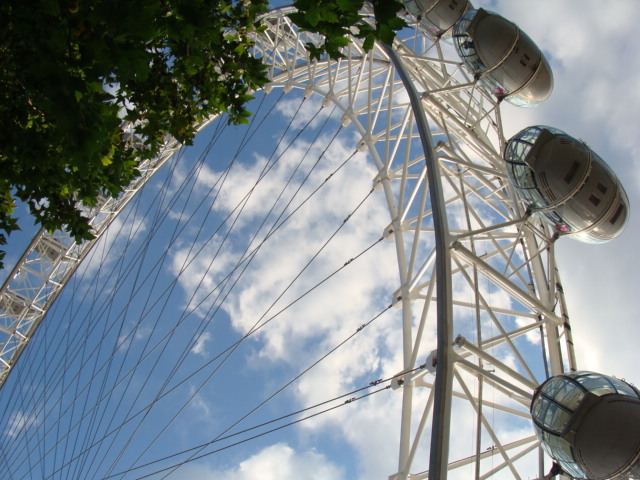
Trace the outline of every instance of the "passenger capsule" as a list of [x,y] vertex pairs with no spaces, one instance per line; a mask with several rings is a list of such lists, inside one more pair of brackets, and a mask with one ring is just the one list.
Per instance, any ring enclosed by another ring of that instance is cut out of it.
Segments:
[[582,371],[567,373],[550,378],[539,387],[534,394],[530,409],[536,433],[544,449],[563,471],[573,478],[593,480],[639,478],[640,472],[640,393],[636,388],[621,380],[596,373]]
[[504,154],[508,176],[519,195],[530,210],[543,216],[555,229],[558,234],[577,234],[577,238],[589,243],[602,243],[620,235],[628,219],[629,205],[627,196],[617,177],[604,161],[583,142],[572,137],[560,130],[544,126],[532,126],[521,131],[508,141]]
[[416,17],[420,25],[431,38],[450,37],[448,34],[452,27],[471,6],[468,0],[404,0],[405,9],[411,14]]
[[553,86],[553,80],[551,68],[541,51],[532,40],[513,23],[494,13],[481,9],[467,11],[454,26],[454,44],[458,53],[467,67],[486,88],[499,98],[519,106],[534,106],[549,97]]

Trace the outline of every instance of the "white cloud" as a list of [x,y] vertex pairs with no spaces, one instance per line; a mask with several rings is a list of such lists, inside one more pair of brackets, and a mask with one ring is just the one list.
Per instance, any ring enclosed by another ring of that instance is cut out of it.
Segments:
[[313,480],[339,480],[345,478],[343,470],[334,464],[323,455],[311,449],[299,452],[283,442],[267,447],[243,461],[239,462],[237,466],[222,470],[218,470],[203,464],[187,465],[168,477],[172,480],[184,480],[196,478],[203,480],[215,479],[236,480],[298,480],[302,478]]
[[[555,75],[555,92],[546,103],[534,109],[501,108],[507,137],[528,125],[541,123],[556,126],[584,139],[609,162],[624,180],[633,203],[639,198],[640,179],[636,138],[640,125],[635,109],[640,99],[635,83],[640,74],[640,65],[633,59],[632,33],[640,5],[625,1],[605,10],[601,4],[543,0],[533,8],[525,2],[478,2],[517,22],[548,53]],[[262,247],[224,305],[235,331],[243,333],[269,318],[376,239],[389,221],[384,200],[378,191],[344,226],[338,247],[330,244],[290,288],[289,283],[368,190],[376,173],[362,156],[356,157]],[[352,333],[390,302],[390,293],[398,289],[398,272],[393,244],[385,241],[336,277],[282,313],[253,337],[247,367],[266,372],[301,370]],[[253,186],[264,170],[278,139],[266,139],[250,160],[235,165],[224,185],[211,192],[219,195],[213,210],[223,216],[246,201],[245,211],[224,247],[217,237],[201,251],[179,278],[191,307],[204,300],[233,268],[256,231],[256,220],[267,214],[280,194],[267,226],[257,234],[252,246],[257,246],[290,198],[296,206],[352,152],[354,138],[342,138],[331,146],[314,174],[318,180],[293,193],[312,164],[303,158],[309,146],[315,158],[330,142],[325,134],[312,146],[308,137],[285,150],[283,142],[277,149],[278,160],[257,187]],[[632,217],[627,233],[609,245],[589,246],[565,238],[558,241],[558,259],[568,298],[580,365],[633,379],[634,347],[620,348],[622,330],[626,339],[639,337],[640,331],[635,319],[635,274],[640,262],[632,241],[638,232],[637,217]],[[397,470],[397,445],[399,433],[400,395],[384,392],[299,425],[292,437],[302,445],[319,445],[336,436],[352,449],[358,478],[381,478]],[[288,395],[295,406],[307,406],[402,370],[402,355],[399,310],[392,309],[299,380]],[[319,452],[277,443],[228,468],[186,467],[171,478],[283,479],[305,477],[321,479],[344,477],[344,472]],[[473,444],[469,405],[457,412],[452,455],[465,456]],[[526,421],[508,424],[513,418],[498,413],[492,419],[506,441],[527,431]],[[480,289],[493,306],[513,308],[513,298],[481,281]],[[203,166],[195,183],[202,193],[216,183],[219,167]],[[190,246],[179,243],[171,252],[173,273],[181,272]],[[293,126],[305,125],[322,99],[314,96],[305,103]],[[191,348],[193,354],[204,356],[214,340],[205,332]],[[293,117],[300,103],[286,98],[277,107],[287,121]],[[454,285],[456,298],[475,300],[470,284],[458,280]],[[211,414],[212,405],[203,396],[192,403],[205,417]],[[521,368],[513,355],[497,348],[496,355],[514,368]],[[423,342],[423,354],[436,347],[431,324]],[[466,226],[463,210],[452,212],[452,226]],[[325,107],[311,125],[314,133],[331,109]],[[455,308],[456,315],[475,322],[470,308]],[[417,414],[426,392],[418,392],[413,409]],[[201,315],[211,306],[213,296],[198,308]],[[502,395],[486,388],[488,402]],[[425,443],[419,453],[423,465],[427,456]],[[532,333],[525,348],[539,342]],[[274,298],[288,287],[282,298],[273,304]],[[452,186],[445,185],[445,195],[452,194]],[[291,188],[281,191],[291,176]],[[370,231],[373,224],[380,225],[379,231]],[[291,175],[302,158],[300,170]],[[491,321],[483,315],[484,326]]]
[[26,434],[24,432],[32,427],[36,426],[40,423],[37,417],[31,412],[26,413],[20,410],[16,410],[10,416],[6,430],[5,435],[13,439]]
[[490,8],[517,22],[549,55],[555,78],[554,92],[545,103],[534,109],[503,108],[506,128],[513,133],[528,123],[540,123],[556,126],[584,140],[610,164],[623,183],[631,202],[631,216],[625,232],[618,238],[604,245],[586,245],[568,238],[558,241],[556,255],[567,298],[579,367],[619,376],[640,383],[635,366],[634,348],[628,340],[640,337],[640,325],[637,321],[636,293],[637,277],[640,260],[635,240],[640,236],[640,225],[636,208],[640,201],[640,147],[637,141],[637,133],[640,129],[640,91],[637,87],[637,80],[640,76],[640,60],[631,39],[634,35],[635,21],[640,15],[640,3],[632,0],[616,2],[615,6],[605,6],[595,1],[576,2],[544,0],[536,3],[535,8],[521,2],[501,1]]
[[[560,1],[541,1],[534,8],[524,2],[479,2],[475,5],[486,5],[518,23],[549,55],[555,75],[555,91],[546,103],[534,109],[518,109],[506,104],[502,110],[507,137],[530,124],[550,124],[585,140],[612,165],[625,184],[633,203],[638,201],[640,149],[637,144],[637,133],[640,129],[640,118],[637,113],[640,96],[635,84],[640,75],[640,66],[631,41],[635,27],[633,23],[640,13],[640,3],[623,1],[614,8],[604,8],[597,1],[579,5],[574,2]],[[627,232],[610,244],[597,246],[579,244],[576,240],[565,238],[559,240],[557,256],[569,306],[580,365],[631,379],[636,375],[633,344],[623,347],[622,342],[638,337],[640,329],[636,321],[635,292],[637,270],[640,264],[634,239],[639,235],[637,217],[632,216]],[[370,409],[364,408],[346,418],[340,413],[332,420],[317,420],[315,427],[332,424],[346,436],[364,459],[365,452],[382,451],[370,427],[380,421],[386,422],[385,410],[379,405]],[[329,360],[326,367],[312,373],[298,385],[298,394],[311,400],[321,397],[320,379],[327,379],[332,393],[344,374],[339,368],[340,360]],[[495,292],[491,303],[509,308],[511,301],[501,292]],[[373,356],[381,363],[388,361],[388,356],[374,350]],[[285,352],[283,337],[279,335],[280,343],[274,352]],[[377,420],[362,421],[358,428],[353,426],[369,414]],[[464,296],[464,286],[458,284],[457,296]],[[529,343],[537,343],[538,339],[531,333]],[[516,367],[512,356],[507,356],[509,363]],[[395,428],[395,420],[389,422],[391,431]],[[368,435],[359,435],[365,429]],[[356,353],[355,358],[365,358]]]
[[190,397],[191,399],[189,404],[191,409],[197,411],[197,418],[200,422],[204,421],[209,423],[213,423],[212,411],[212,407],[203,395],[196,393],[193,387],[190,390]]
[[[548,52],[555,74],[555,92],[547,103],[535,109],[519,109],[505,104],[502,110],[507,136],[532,123],[552,124],[586,140],[609,161],[623,179],[633,204],[640,199],[639,147],[635,144],[640,121],[636,111],[640,98],[635,84],[640,72],[632,41],[640,4],[629,0],[605,9],[600,2],[539,1],[534,8],[526,2],[480,2],[516,21]],[[340,234],[339,245],[330,244],[274,306],[274,292],[281,292],[367,192],[376,173],[363,155],[358,155],[306,205],[262,247],[224,305],[236,334],[246,332],[257,322],[266,320],[377,239],[390,220],[381,192],[376,192],[348,222]],[[308,297],[294,304],[253,337],[245,368],[268,376],[269,385],[279,385],[281,370],[298,372],[347,337],[386,306],[398,285],[398,272],[393,242],[383,242]],[[632,218],[625,235],[605,246],[582,245],[568,238],[558,241],[558,260],[569,306],[580,366],[640,381],[635,370],[636,356],[632,340],[640,336],[635,301],[639,260],[635,242],[640,227],[632,204]],[[337,437],[354,451],[349,463],[356,462],[357,478],[383,478],[395,471],[399,431],[400,393],[384,392],[292,428],[291,445],[280,443],[264,449],[228,468],[188,465],[171,476],[175,480],[184,478],[269,479],[311,478],[319,480],[344,478],[347,474],[321,450],[328,438]],[[191,253],[189,244],[178,242],[170,252],[172,273],[178,274],[185,295],[182,305],[204,316],[215,300],[219,283],[232,271],[256,230],[256,220],[267,213],[309,146],[308,137],[289,149],[279,147],[280,159],[248,199],[245,213],[224,245],[218,236],[207,243],[200,238]],[[310,405],[375,380],[395,374],[402,369],[401,320],[398,309],[391,309],[296,383],[287,397],[295,407]],[[226,214],[242,203],[268,161],[273,144],[265,140],[251,159],[236,165],[224,184],[211,192],[220,195],[213,208],[215,214]],[[316,170],[314,183],[303,186],[292,204],[297,205],[350,154],[357,138],[342,138],[334,143]],[[461,455],[472,442],[467,409],[455,419],[461,426],[452,453]],[[199,419],[211,419],[218,414],[218,405],[204,394],[196,396],[191,404]],[[481,280],[480,290],[492,305],[510,309],[514,300]],[[204,165],[195,181],[200,193],[207,192],[219,176],[219,166]],[[218,338],[207,330],[190,347],[194,357],[206,358]],[[274,210],[280,213],[311,164],[305,160]],[[311,98],[293,123],[302,125],[312,118],[310,106],[319,105],[321,98]],[[455,297],[475,301],[470,285],[462,281],[454,283]],[[22,411],[10,419],[7,435],[29,424]],[[285,99],[277,108],[289,120],[299,103]],[[426,331],[422,354],[436,347],[432,323]],[[325,134],[311,147],[313,159],[330,143]],[[464,226],[466,221],[461,210],[453,214],[452,225]],[[456,314],[474,322],[469,308],[455,308]],[[325,108],[311,126],[316,129],[331,109]],[[500,350],[501,358],[517,368],[514,357]],[[413,408],[417,413],[425,392],[419,392]],[[177,165],[177,181],[186,178],[186,171]],[[256,235],[255,246],[265,237],[268,226]],[[507,438],[521,433],[519,423],[515,432],[505,428]],[[497,425],[506,425],[507,417],[495,416]],[[265,385],[246,383],[257,390]],[[532,334],[529,344],[539,341]],[[425,445],[419,456],[426,458]]]
[[323,99],[316,95],[312,95],[301,104],[299,99],[285,96],[276,106],[276,110],[283,115],[285,121],[291,121],[291,127],[294,129],[300,129],[308,124],[309,129],[317,128],[323,123],[332,112],[333,108],[332,106],[318,110],[323,103]]
[[[320,255],[277,303],[273,301],[368,193],[375,173],[363,155],[357,155],[338,173],[263,246],[223,306],[236,330],[245,333],[259,321],[263,322],[377,240],[389,221],[382,192],[375,192],[345,224],[335,241],[329,244]],[[349,336],[391,302],[391,292],[397,289],[398,276],[393,243],[384,241],[327,282],[274,319],[253,338],[254,352],[249,364],[265,367],[284,365],[298,373]],[[379,378],[396,374],[402,367],[398,310],[392,309],[304,376],[294,387],[295,406],[308,406],[345,392]],[[344,436],[350,425],[361,429],[367,419],[379,418],[375,436],[377,444],[385,450],[393,450],[398,437],[384,428],[394,422],[395,417],[381,415],[379,408],[389,409],[400,397],[394,396],[385,400],[366,402],[357,410],[345,408],[334,414],[305,422],[301,429],[312,437],[314,428]],[[304,144],[288,151],[252,195],[250,215],[237,224],[244,235],[254,224],[253,219],[267,213],[276,190],[285,184],[306,146]],[[247,240],[235,235],[226,256],[208,270],[200,263],[211,259],[211,254],[199,255],[181,278],[181,286],[191,295],[204,274],[204,292],[233,267],[238,257],[230,254],[244,248]],[[258,159],[253,163],[233,169],[220,196],[217,207],[223,216],[242,200],[249,184],[257,177],[264,164]],[[339,140],[328,151],[314,173],[314,184],[304,185],[296,200],[295,206],[352,153],[352,147]],[[365,459],[371,452],[371,435],[358,439],[358,453],[363,471],[373,474],[377,463]],[[181,247],[173,250],[175,272],[186,258],[185,248]],[[380,460],[386,468],[394,468],[395,453]],[[238,470],[238,475],[251,471],[247,465]],[[226,477],[235,478],[233,472],[225,472]],[[316,157],[321,146],[314,146]],[[427,341],[424,348],[434,348]]]
[[211,340],[211,332],[204,332],[198,336],[194,345],[191,350],[191,352],[197,355],[207,356],[207,352],[205,346],[207,342]]
[[[145,218],[134,215],[129,211],[122,214],[115,218],[78,268],[76,275],[82,275],[86,277],[92,277],[99,271],[119,260],[126,245],[131,244],[136,238],[140,238],[147,230],[148,226],[148,222]],[[105,279],[106,282],[116,279]]]

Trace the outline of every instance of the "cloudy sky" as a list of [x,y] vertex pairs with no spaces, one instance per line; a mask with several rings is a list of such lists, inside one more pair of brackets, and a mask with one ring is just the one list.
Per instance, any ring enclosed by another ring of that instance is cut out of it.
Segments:
[[[120,476],[123,469],[206,444],[218,438],[338,396],[399,371],[402,365],[397,310],[385,311],[398,279],[392,242],[377,242],[384,224],[384,199],[369,193],[375,172],[364,154],[353,155],[353,133],[324,129],[331,108],[316,111],[320,100],[292,95],[273,103],[275,121],[292,129],[276,135],[273,125],[264,124],[249,135],[254,149],[225,174],[226,162],[240,151],[244,133],[216,142],[206,163],[197,162],[215,133],[215,128],[163,171],[113,226],[122,233],[107,235],[72,281],[56,309],[57,324],[48,323],[38,354],[22,357],[25,375],[2,401],[23,405],[4,417],[2,448],[7,452],[13,438],[35,446],[33,456],[45,459],[32,476],[60,478],[73,474],[135,478],[184,460],[190,454],[207,453],[253,434],[241,435]],[[536,2],[505,0],[473,3],[495,11],[518,24],[544,50],[555,74],[554,92],[545,103],[533,109],[502,106],[506,137],[531,124],[550,124],[584,140],[612,166],[628,192],[632,211],[625,233],[606,245],[586,245],[565,237],[558,242],[557,257],[569,307],[579,366],[640,383],[633,340],[640,337],[635,305],[636,269],[640,264],[634,241],[640,228],[635,206],[640,200],[640,150],[638,146],[640,57],[632,41],[640,4],[633,0],[614,2],[606,11],[598,1],[541,0]],[[287,480],[305,476],[313,480],[385,478],[396,470],[399,415],[397,394],[382,392],[330,413],[192,462],[168,475],[172,479],[204,478]],[[269,231],[287,216],[279,216],[289,203],[301,208],[281,229]],[[343,345],[289,387],[285,385],[337,345]],[[94,448],[92,444],[126,418],[134,419]],[[56,358],[67,372],[66,381],[45,367]],[[45,370],[40,375],[55,386],[49,391],[26,373]],[[80,398],[67,410],[45,398]],[[148,451],[110,447],[129,444],[129,437],[148,447]],[[9,462],[8,472],[22,472],[29,460]],[[148,232],[159,232],[149,243],[129,244],[128,238],[145,239]],[[259,330],[235,350],[235,341],[258,326]],[[287,147],[295,129],[304,126],[306,134]],[[333,179],[314,194],[312,203],[301,202],[329,177]],[[92,375],[101,380],[83,394],[82,387]],[[238,425],[233,425],[272,395],[276,395]],[[338,229],[340,244],[323,244]],[[272,107],[255,105],[257,120]],[[76,452],[92,452],[88,460],[75,461]],[[343,344],[362,325],[372,320],[368,327]],[[142,364],[135,375],[126,370],[136,363]],[[79,420],[93,419],[84,427],[74,427]],[[159,372],[171,372],[167,386]],[[309,264],[309,252],[318,252],[318,258]],[[266,170],[270,176],[252,188]],[[427,339],[424,348],[434,348],[433,339]],[[109,406],[93,411],[91,404]],[[353,257],[348,269],[339,269]]]
[[505,129],[509,134],[528,124],[545,124],[558,127],[585,141],[610,164],[621,180],[629,196],[632,211],[626,230],[620,237],[607,244],[591,246],[566,239],[559,243],[557,256],[566,293],[581,368],[590,369],[640,382],[636,369],[637,355],[629,339],[637,338],[640,333],[634,292],[637,287],[636,269],[640,264],[640,257],[635,247],[640,231],[640,218],[637,212],[640,183],[640,145],[636,142],[640,119],[637,111],[640,101],[637,82],[640,77],[640,54],[629,41],[635,17],[640,13],[640,3],[631,0],[615,2],[605,9],[598,2],[540,1],[533,5],[526,2],[481,2],[486,6],[515,21],[532,37],[548,56],[554,73],[554,90],[550,98],[537,108],[527,110],[503,109],[506,116]]

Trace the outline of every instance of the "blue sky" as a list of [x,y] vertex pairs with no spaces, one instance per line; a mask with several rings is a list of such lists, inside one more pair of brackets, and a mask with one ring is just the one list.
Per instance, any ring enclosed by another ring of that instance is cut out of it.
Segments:
[[[225,277],[257,230],[260,239],[278,217],[274,212],[260,231],[257,224],[292,174],[293,180],[275,206],[278,213],[290,197],[299,202],[352,154],[354,135],[345,130],[336,140],[321,126],[331,109],[321,110],[299,142],[287,150],[281,145],[274,150],[282,154],[269,176],[253,193],[225,243],[221,240],[230,227],[221,221],[238,205],[269,160],[278,131],[292,120],[295,128],[306,124],[320,101],[311,97],[296,115],[301,98],[294,93],[280,100],[266,127],[251,135],[251,144],[220,189],[215,183],[241,142],[238,132],[215,143],[206,163],[192,171],[212,135],[206,132],[178,161],[166,167],[116,221],[122,236],[109,232],[68,286],[18,366],[26,372],[41,372],[35,380],[14,371],[11,380],[20,381],[10,397],[5,387],[0,401],[17,406],[3,418],[2,448],[6,455],[13,438],[32,438],[30,457],[11,460],[14,473],[45,456],[44,465],[23,478],[40,478],[61,468],[52,478],[101,477],[123,471],[164,427],[188,397],[193,399],[142,457],[140,464],[208,442],[386,307],[397,275],[392,242],[379,243],[337,276],[277,316],[225,361],[216,357],[259,321],[266,320],[324,277],[376,241],[386,223],[381,196],[367,197],[375,171],[362,153],[353,157],[302,210],[261,248],[220,310],[211,291],[226,293]],[[585,141],[607,161],[622,179],[632,204],[630,221],[623,235],[606,245],[584,245],[565,237],[558,242],[557,255],[569,307],[580,367],[638,381],[632,339],[638,338],[640,328],[635,320],[635,267],[639,265],[634,239],[639,227],[635,211],[640,183],[636,137],[639,129],[637,81],[640,61],[631,41],[640,9],[636,1],[619,2],[605,11],[599,2],[538,1],[533,11],[529,2],[476,2],[518,23],[545,52],[555,73],[554,93],[546,103],[532,110],[505,105],[502,110],[507,137],[530,124],[554,125]],[[167,478],[284,479],[306,477],[317,479],[385,478],[395,471],[399,411],[397,394],[382,392],[343,408],[186,465]],[[246,428],[333,397],[397,372],[401,366],[398,332],[399,312],[392,308],[332,355],[233,430]],[[170,393],[160,399],[136,431],[141,414],[84,459],[64,468],[64,457],[71,458],[133,413],[143,412],[161,389],[165,377],[157,372],[171,372],[177,370],[169,382]],[[364,198],[368,198],[340,232],[340,245],[331,244],[272,308],[273,288],[284,290],[290,279]],[[67,411],[51,399],[71,399],[90,377],[98,378]],[[126,246],[128,236],[142,241],[155,228],[154,218],[165,213],[167,218],[151,242]],[[25,237],[14,235],[6,263],[16,258]],[[181,456],[123,477],[134,478],[185,458]],[[95,414],[65,438],[62,433],[80,419]],[[120,459],[117,454],[135,429],[135,440]],[[145,361],[133,376],[124,375],[140,356]],[[313,179],[295,193],[307,171],[314,171]],[[182,227],[184,231],[165,255],[165,246]],[[329,145],[321,164],[314,168],[314,159]],[[192,221],[180,216],[183,209],[195,213]],[[180,384],[182,380],[206,364],[206,369]],[[101,397],[106,408],[90,410]],[[171,280],[193,258],[175,284]],[[270,107],[256,108],[256,120]],[[60,438],[56,455],[47,453]],[[72,381],[76,372],[81,380],[78,388]],[[38,381],[48,377],[47,391]],[[27,415],[29,405],[41,413]],[[317,134],[309,156],[304,153]],[[111,367],[101,367],[113,355]]]

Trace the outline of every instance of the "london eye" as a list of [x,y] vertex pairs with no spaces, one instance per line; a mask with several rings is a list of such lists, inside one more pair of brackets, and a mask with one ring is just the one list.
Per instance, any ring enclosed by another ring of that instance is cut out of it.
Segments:
[[[464,4],[450,25],[445,14],[429,17],[425,2],[406,1],[408,28],[391,46],[375,45],[369,53],[354,39],[340,60],[310,60],[305,44],[321,40],[296,28],[283,7],[264,16],[265,31],[256,40],[256,54],[270,66],[270,82],[253,102],[254,118],[244,130],[232,130],[221,117],[202,123],[196,146],[187,149],[169,141],[161,157],[141,167],[142,177],[119,198],[108,198],[88,212],[99,239],[92,244],[75,245],[63,232],[38,232],[7,278],[0,295],[2,344],[0,401],[6,408],[0,424],[3,478],[147,478],[308,476],[312,478],[542,478],[551,473],[586,478],[589,467],[604,477],[632,472],[634,447],[614,473],[589,462],[580,467],[555,452],[545,435],[556,435],[562,412],[578,413],[577,402],[591,396],[573,335],[580,323],[569,310],[556,250],[580,238],[596,244],[620,235],[631,212],[624,180],[590,144],[572,135],[567,127],[540,119],[518,126],[507,123],[520,107],[544,102],[552,94],[552,64],[535,42],[504,16]],[[636,388],[615,378],[606,393],[633,398]],[[576,402],[569,405],[554,386],[562,384]],[[274,470],[255,470],[262,460]],[[499,31],[502,44],[486,33]]]

